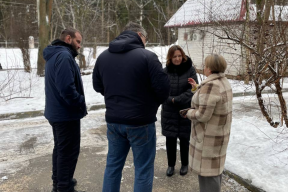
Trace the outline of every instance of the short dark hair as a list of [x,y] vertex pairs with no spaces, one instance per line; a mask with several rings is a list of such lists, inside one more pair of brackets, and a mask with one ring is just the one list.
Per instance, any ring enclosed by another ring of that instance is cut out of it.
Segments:
[[124,27],[123,31],[132,31],[137,33],[138,32],[142,33],[142,36],[143,34],[145,38],[147,37],[147,33],[145,29],[139,24],[134,22],[130,22]]
[[187,60],[187,58],[182,48],[178,45],[174,45],[169,48],[166,60],[166,66],[168,66],[172,63],[172,59],[176,50],[179,50],[181,53],[183,60],[182,62],[186,62]]
[[69,35],[73,38],[77,37],[75,35],[77,32],[82,36],[79,30],[78,30],[74,28],[67,28],[63,30],[60,35],[59,39],[63,41],[64,41],[66,36]]

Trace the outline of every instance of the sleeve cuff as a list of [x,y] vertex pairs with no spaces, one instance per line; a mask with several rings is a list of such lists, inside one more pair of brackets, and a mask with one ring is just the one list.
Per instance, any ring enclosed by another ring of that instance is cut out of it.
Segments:
[[191,120],[192,115],[192,111],[195,109],[192,109],[188,110],[188,111],[186,115],[187,118]]
[[196,84],[196,87],[191,89],[191,92],[195,92],[198,88],[198,84]]

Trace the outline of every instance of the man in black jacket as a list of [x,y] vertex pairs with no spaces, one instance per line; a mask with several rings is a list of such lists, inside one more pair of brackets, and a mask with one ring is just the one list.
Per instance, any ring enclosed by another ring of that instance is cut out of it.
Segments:
[[163,103],[168,97],[170,84],[167,74],[163,71],[162,66],[155,54],[145,49],[144,46],[147,40],[147,34],[143,27],[138,24],[130,22],[126,26],[123,32],[109,44],[109,49],[105,51],[98,57],[93,73],[93,86],[96,92],[100,92],[105,97],[106,110],[106,114],[108,146],[107,162],[104,177],[103,188],[103,192],[119,192],[123,166],[131,146],[134,158],[135,174],[134,191],[141,192],[148,192],[152,190],[154,171],[154,162],[156,150],[156,132],[155,127],[156,115],[159,105]]
[[52,178],[53,182],[53,188],[52,192],[75,192],[74,187],[77,182],[73,177],[79,155],[80,147],[80,119],[84,117],[87,113],[83,85],[79,67],[74,59],[78,54],[77,50],[80,48],[82,37],[78,30],[71,28],[63,31],[60,36],[60,39],[57,39],[50,45],[43,50],[43,55],[46,62],[45,69],[45,96],[46,94],[45,110],[44,114],[52,127],[54,139]]

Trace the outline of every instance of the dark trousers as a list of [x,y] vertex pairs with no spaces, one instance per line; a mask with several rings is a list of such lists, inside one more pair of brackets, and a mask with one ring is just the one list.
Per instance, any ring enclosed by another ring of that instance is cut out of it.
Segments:
[[[170,137],[166,137],[166,148],[167,152],[168,166],[170,167],[174,167],[176,162],[177,148],[177,138]],[[183,138],[179,138],[180,142],[180,150],[181,162],[182,166],[186,166],[188,165],[189,151],[189,139]]]
[[219,174],[221,175],[208,177],[198,175],[199,184],[200,190],[200,192],[221,192],[221,186],[222,178],[222,174]]
[[54,146],[52,160],[52,169],[53,173],[52,174],[53,186],[57,186],[58,190],[62,192],[67,192],[74,191],[74,187],[72,182],[71,182],[74,174],[79,154],[80,150],[80,120],[74,120],[76,121],[60,122],[49,122],[52,127],[53,131],[54,141]]

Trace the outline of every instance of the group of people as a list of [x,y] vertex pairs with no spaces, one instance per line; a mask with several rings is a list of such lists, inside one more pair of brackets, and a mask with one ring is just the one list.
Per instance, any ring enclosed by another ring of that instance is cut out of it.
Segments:
[[[129,22],[120,35],[110,42],[109,48],[98,56],[93,73],[93,89],[104,96],[106,108],[105,118],[107,126],[108,151],[102,191],[107,192],[115,192],[120,191],[122,172],[130,148],[132,148],[135,170],[134,192],[151,192],[153,187],[154,163],[156,152],[156,113],[162,103],[161,118],[162,135],[166,136],[167,168],[166,174],[169,178],[174,174],[177,152],[177,139],[180,139],[180,152],[181,162],[180,175],[186,175],[190,168],[198,174],[200,192],[221,192],[221,177],[224,166],[232,119],[232,89],[224,74],[227,65],[225,59],[221,55],[213,54],[206,57],[203,72],[207,78],[199,84],[196,73],[191,60],[178,45],[171,46],[167,55],[166,67],[163,69],[156,54],[145,49],[145,45],[147,41],[147,33],[143,27],[137,23]],[[62,31],[61,36],[44,49],[43,56],[46,61],[45,70],[45,86],[46,102],[44,114],[52,127],[54,139],[52,178],[53,184],[52,192],[76,192],[75,187],[77,180],[73,178],[80,150],[80,119],[87,115],[84,91],[79,67],[75,60],[81,45],[82,37],[80,31],[70,28]],[[180,115],[179,111],[185,109],[187,113]]]

